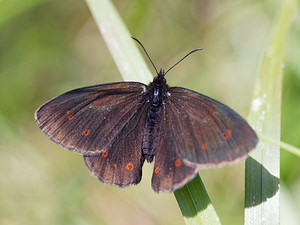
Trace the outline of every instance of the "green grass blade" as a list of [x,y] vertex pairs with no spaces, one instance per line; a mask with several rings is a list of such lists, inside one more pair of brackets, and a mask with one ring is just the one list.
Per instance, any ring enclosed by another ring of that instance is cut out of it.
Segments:
[[[281,94],[283,71],[285,56],[285,45],[289,28],[294,14],[297,7],[297,0],[284,0],[278,20],[275,26],[275,30],[269,45],[267,48],[263,58],[254,92],[252,108],[249,117],[249,122],[254,126],[256,130],[264,135],[277,141],[280,140],[281,99]],[[280,154],[280,150],[279,146],[273,144],[263,140],[261,140],[257,148],[246,161],[245,194],[245,224],[273,224],[271,225],[279,224],[279,204]]]
[[281,141],[277,141],[273,139],[267,137],[263,135],[259,134],[259,138],[260,136],[261,140],[264,140],[275,145],[281,146],[280,147],[280,148],[285,150],[286,151],[299,157],[300,157],[300,149],[296,147]]
[[174,192],[177,201],[180,207],[182,213],[184,217],[185,223],[189,225],[203,224],[207,225],[211,224],[212,225],[216,225],[221,224],[219,219],[206,191],[203,182],[198,174],[193,180],[186,185],[180,189]]
[[125,81],[139,81],[144,83],[148,83],[152,81],[152,77],[151,73],[147,67],[143,58],[139,50],[138,49],[135,41],[131,39],[130,33],[127,29],[121,18],[111,2],[112,1],[106,0],[86,0],[87,3],[102,35],[117,66],[122,76]]
[[[98,26],[111,53],[124,80],[132,80],[147,83],[153,79],[139,51],[135,42],[129,37],[131,36],[116,10],[109,0],[86,0],[87,3]],[[183,213],[186,224],[219,224],[219,219],[211,204],[208,195],[198,175],[194,180],[181,189],[176,191],[175,195],[178,202],[179,206]]]

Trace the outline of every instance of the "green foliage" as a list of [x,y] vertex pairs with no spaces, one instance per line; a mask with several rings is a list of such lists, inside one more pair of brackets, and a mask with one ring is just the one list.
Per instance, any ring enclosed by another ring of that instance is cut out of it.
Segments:
[[[158,195],[151,190],[150,183],[153,165],[145,165],[143,179],[140,185],[123,189],[102,184],[90,175],[83,162],[81,156],[64,150],[47,139],[36,126],[32,115],[37,107],[50,98],[74,88],[100,83],[120,81],[121,77],[111,57],[87,6],[85,1],[27,1],[1,1],[0,14],[0,148],[0,224],[174,224],[183,224],[182,215],[173,195],[163,194]],[[167,68],[189,51],[201,46],[205,50],[191,57],[166,76],[170,85],[187,87],[213,97],[227,104],[246,116],[250,106],[251,97],[261,54],[268,44],[275,15],[278,11],[280,1],[170,1],[149,1],[127,0],[114,1],[116,8],[131,34],[142,41],[157,66]],[[243,210],[243,169],[241,165],[219,169],[212,169],[199,172],[222,224],[242,224],[244,219]],[[299,118],[300,68],[298,61],[300,26],[298,14],[288,39],[283,41],[288,43],[287,58],[285,62],[282,109],[282,140],[299,147],[300,130],[297,122]],[[282,151],[281,160],[281,182],[284,186],[283,205],[284,209],[291,208],[290,213],[300,211],[300,176],[299,158]],[[298,219],[299,215],[295,213],[288,217]]]

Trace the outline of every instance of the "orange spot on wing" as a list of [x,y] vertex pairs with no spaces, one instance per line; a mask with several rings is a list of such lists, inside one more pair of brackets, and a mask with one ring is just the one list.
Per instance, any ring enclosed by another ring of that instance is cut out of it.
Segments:
[[71,120],[75,117],[73,115],[69,115],[68,118],[70,120]]
[[108,152],[106,151],[104,152],[101,153],[101,154],[103,158],[106,158],[108,156]]
[[223,139],[228,139],[229,136],[228,133],[224,132],[222,134]]
[[86,130],[84,130],[83,133],[84,136],[88,136],[90,132],[90,130],[88,129]]
[[231,129],[227,129],[227,132],[230,136],[232,134],[232,130]]
[[154,171],[155,174],[158,174],[160,170],[159,166],[158,168],[157,166]]
[[70,112],[70,110],[68,110],[67,109],[66,114],[69,114]]
[[175,165],[176,167],[180,167],[182,163],[181,159],[177,159],[176,161],[175,159]]
[[206,144],[202,144],[202,148],[203,150],[207,150],[207,145]]
[[115,169],[116,167],[117,169],[117,164],[116,163],[113,164]]
[[134,168],[134,166],[132,162],[128,162],[130,163],[127,163],[125,168],[129,171],[132,171]]

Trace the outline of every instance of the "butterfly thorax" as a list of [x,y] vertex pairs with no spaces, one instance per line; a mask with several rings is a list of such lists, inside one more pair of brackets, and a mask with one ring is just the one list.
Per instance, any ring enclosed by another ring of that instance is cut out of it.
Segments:
[[147,114],[146,123],[144,130],[144,134],[143,138],[142,147],[143,154],[145,158],[148,162],[152,162],[159,143],[159,135],[160,117],[163,104],[164,100],[168,87],[166,83],[166,79],[164,77],[164,70],[161,69],[157,76],[153,78],[153,82],[149,85],[147,90],[148,94],[149,109]]

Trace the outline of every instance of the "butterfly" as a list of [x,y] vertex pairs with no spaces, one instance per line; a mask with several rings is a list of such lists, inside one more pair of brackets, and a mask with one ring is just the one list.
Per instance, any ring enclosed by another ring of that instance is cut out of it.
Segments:
[[64,148],[82,154],[86,165],[93,175],[106,184],[112,184],[122,187],[140,182],[142,175],[142,168],[145,161],[150,163],[154,160],[154,166],[152,178],[152,188],[157,192],[171,192],[181,187],[194,178],[199,169],[233,164],[246,158],[249,152],[254,149],[258,141],[256,133],[244,119],[234,111],[222,103],[207,96],[185,88],[168,86],[165,77],[166,73],[191,53],[201,49],[196,49],[185,56],[166,72],[162,69],[158,72],[142,44],[134,38],[143,48],[155,69],[157,74],[149,85],[137,82],[122,82],[103,84],[75,89],[58,96],[47,102],[38,108],[35,113],[35,120],[39,127],[50,139]]

